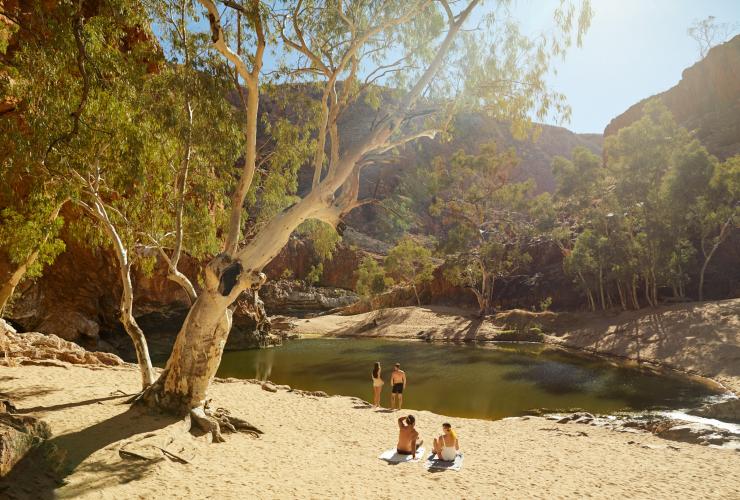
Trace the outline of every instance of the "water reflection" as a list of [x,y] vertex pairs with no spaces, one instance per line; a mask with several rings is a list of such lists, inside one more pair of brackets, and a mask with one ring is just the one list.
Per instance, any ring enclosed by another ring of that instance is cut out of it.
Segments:
[[308,339],[288,343],[280,348],[225,353],[218,375],[224,377],[257,378],[308,390],[320,390],[372,400],[370,374],[373,362],[380,361],[383,367],[382,376],[386,383],[381,401],[387,406],[390,392],[389,379],[393,363],[400,362],[408,377],[408,387],[404,397],[404,406],[455,416],[482,418],[500,418],[516,415],[533,408],[583,408],[593,412],[607,413],[626,409],[683,408],[697,404],[713,391],[709,387],[684,378],[664,376],[537,345],[522,344],[499,346],[444,345],[363,339]]

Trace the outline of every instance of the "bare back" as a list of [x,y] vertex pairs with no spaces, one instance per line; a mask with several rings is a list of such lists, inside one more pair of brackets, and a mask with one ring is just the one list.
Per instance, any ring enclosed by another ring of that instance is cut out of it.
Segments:
[[406,378],[405,373],[404,371],[399,369],[392,372],[391,379],[391,383],[394,384],[406,383]]
[[400,428],[399,433],[399,437],[397,447],[398,450],[405,450],[411,453],[415,448],[417,439],[419,435],[415,428],[407,425]]

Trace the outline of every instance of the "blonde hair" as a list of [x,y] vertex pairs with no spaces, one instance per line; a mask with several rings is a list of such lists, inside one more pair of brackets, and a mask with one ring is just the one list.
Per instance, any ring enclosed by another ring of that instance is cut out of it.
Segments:
[[447,423],[443,423],[442,425],[444,429],[445,428],[449,430],[450,437],[451,436],[455,441],[457,440],[457,436],[455,431],[452,428],[451,424]]

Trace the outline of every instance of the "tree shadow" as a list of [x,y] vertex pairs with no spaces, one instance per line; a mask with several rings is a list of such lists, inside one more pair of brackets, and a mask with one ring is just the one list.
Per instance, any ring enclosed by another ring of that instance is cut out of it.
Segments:
[[[55,498],[54,490],[60,486],[62,479],[73,472],[92,454],[117,442],[141,433],[157,431],[178,421],[175,417],[152,414],[146,410],[132,407],[122,413],[78,431],[49,439],[31,453],[27,454],[0,482],[0,495],[7,495],[11,498]],[[159,460],[141,461],[122,460],[111,465],[96,461],[85,464],[79,470],[103,470],[118,475],[118,481],[127,482],[141,477]],[[84,483],[76,492],[74,496],[93,491],[100,486],[93,483]],[[49,453],[63,459],[60,465],[49,459]],[[101,476],[101,480],[110,480],[110,476]]]
[[96,398],[80,401],[48,406],[40,406],[18,409],[16,413],[22,414],[53,411],[99,403],[106,401],[134,396],[134,394],[122,394],[120,395],[116,395],[105,397]]
[[479,331],[483,323],[483,318],[477,318],[469,319],[462,318],[457,319],[443,330],[441,336],[443,340],[455,342],[469,342],[477,340]]
[[60,391],[60,389],[41,385],[35,385],[19,388],[14,388],[6,393],[1,393],[11,399],[16,404],[26,399],[45,395]]

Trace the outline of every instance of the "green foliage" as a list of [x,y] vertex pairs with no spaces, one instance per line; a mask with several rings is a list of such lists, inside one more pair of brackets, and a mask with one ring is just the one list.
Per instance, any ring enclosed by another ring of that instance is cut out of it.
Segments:
[[63,219],[59,217],[51,217],[56,210],[55,201],[46,196],[33,195],[26,199],[0,210],[0,246],[6,253],[13,264],[23,265],[33,252],[38,252],[38,256],[26,270],[26,278],[32,278],[40,276],[45,265],[51,264],[57,256],[65,250],[65,244],[58,236],[63,225]]
[[396,282],[412,286],[416,296],[418,305],[420,301],[416,287],[432,280],[432,274],[434,268],[431,251],[418,243],[410,237],[405,237],[395,246],[390,251],[384,262],[384,266],[389,275],[394,278]]
[[535,232],[534,214],[543,213],[550,208],[549,197],[532,197],[534,186],[532,181],[517,183],[510,182],[509,177],[518,164],[514,151],[498,152],[494,143],[481,148],[480,155],[468,155],[462,152],[456,153],[448,164],[439,159],[435,161],[435,182],[438,187],[429,213],[441,218],[444,232],[437,249],[446,256],[445,275],[452,283],[469,288],[476,296],[482,313],[489,312],[494,296],[494,287],[496,279],[510,274],[526,266],[532,260],[528,250]]
[[334,227],[324,222],[315,219],[311,219],[301,224],[296,230],[297,233],[306,237],[312,241],[313,249],[316,256],[320,261],[328,261],[332,259],[333,253],[341,238]]
[[552,297],[548,296],[539,303],[539,310],[543,312],[545,311],[549,311],[550,308],[552,304]]
[[[103,150],[118,148],[116,133],[108,125],[129,112],[127,99],[135,93],[119,92],[122,83],[143,78],[145,67],[144,61],[154,53],[153,47],[145,42],[123,49],[119,43],[136,24],[145,20],[139,5],[123,0],[113,0],[99,5],[94,14],[83,19],[77,3],[62,2],[51,8],[38,1],[27,3],[24,8],[36,13],[46,14],[24,17],[24,28],[13,33],[20,38],[13,50],[0,59],[0,92],[8,101],[20,104],[0,120],[0,206],[4,207],[0,219],[0,244],[14,263],[21,264],[38,252],[38,257],[28,270],[30,277],[39,275],[44,265],[51,263],[65,247],[59,237],[63,221],[55,216],[66,199],[79,200],[80,186],[73,172],[89,173],[98,154]],[[135,152],[133,146],[126,154]]]
[[[697,273],[702,260],[707,263],[712,249],[727,237],[732,225],[725,225],[736,211],[737,194],[718,186],[728,184],[718,180],[732,160],[720,165],[685,129],[677,126],[670,113],[658,100],[645,104],[643,117],[607,140],[605,145],[606,161],[602,166],[597,158],[583,150],[573,150],[573,161],[557,157],[552,166],[558,182],[555,201],[561,214],[553,219],[551,234],[565,252],[565,270],[573,276],[588,298],[590,307],[605,309],[619,304],[623,308],[640,307],[640,297],[649,304],[656,305],[659,300],[659,288],[670,288],[676,297],[684,297],[686,287]],[[699,260],[698,242],[704,257]]]
[[319,262],[319,263],[311,267],[306,277],[306,281],[311,285],[315,285],[320,282],[323,272],[323,263]]
[[386,276],[385,270],[381,267],[375,259],[369,256],[363,258],[357,270],[357,278],[356,290],[358,294],[364,298],[370,298],[382,293],[388,289],[393,283],[392,278]]

